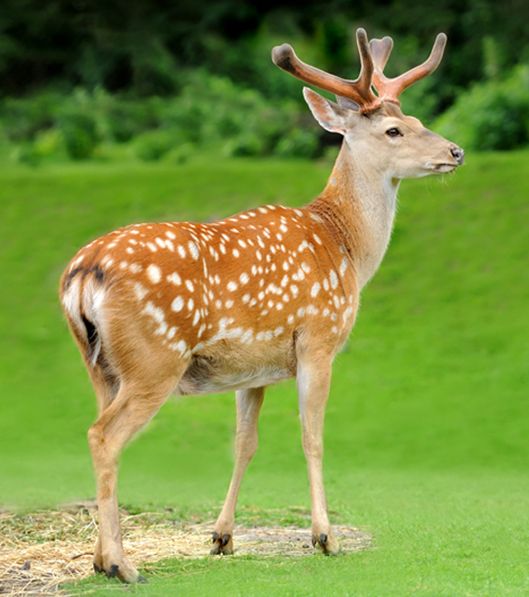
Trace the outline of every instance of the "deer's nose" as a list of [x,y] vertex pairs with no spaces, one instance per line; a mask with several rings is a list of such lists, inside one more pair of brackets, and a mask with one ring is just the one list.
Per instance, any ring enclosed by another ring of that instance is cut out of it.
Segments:
[[459,165],[463,164],[464,160],[464,150],[461,148],[457,146],[453,146],[450,150],[451,155],[453,156]]

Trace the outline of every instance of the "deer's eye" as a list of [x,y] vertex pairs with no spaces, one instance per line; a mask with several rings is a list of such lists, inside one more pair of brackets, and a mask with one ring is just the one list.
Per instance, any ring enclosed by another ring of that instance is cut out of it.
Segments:
[[393,137],[402,136],[402,134],[400,130],[396,127],[391,127],[386,131],[386,135],[390,136],[388,137]]

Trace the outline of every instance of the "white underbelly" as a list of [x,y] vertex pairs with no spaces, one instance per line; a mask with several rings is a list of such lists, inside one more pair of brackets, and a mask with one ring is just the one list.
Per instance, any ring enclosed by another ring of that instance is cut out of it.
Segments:
[[230,372],[214,371],[210,374],[200,375],[184,375],[177,387],[175,393],[180,395],[219,393],[229,391],[244,389],[255,388],[267,386],[292,377],[292,372],[286,369],[282,369],[269,367],[264,367],[257,370],[236,372],[232,373]]

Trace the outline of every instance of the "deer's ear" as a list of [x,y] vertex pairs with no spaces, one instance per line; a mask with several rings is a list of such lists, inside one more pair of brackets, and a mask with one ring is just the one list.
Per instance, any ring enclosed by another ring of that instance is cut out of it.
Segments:
[[303,92],[304,98],[308,105],[314,117],[325,130],[336,133],[345,134],[347,121],[348,111],[347,109],[323,97],[308,87],[304,87]]

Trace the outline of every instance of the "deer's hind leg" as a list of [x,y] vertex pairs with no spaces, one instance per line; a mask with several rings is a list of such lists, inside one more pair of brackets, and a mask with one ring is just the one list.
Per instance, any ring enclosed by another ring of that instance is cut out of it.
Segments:
[[150,377],[144,380],[123,381],[116,397],[103,411],[89,430],[88,435],[96,477],[99,526],[99,536],[94,559],[94,568],[105,573],[109,576],[116,576],[126,582],[134,582],[140,580],[137,570],[124,556],[119,519],[117,492],[117,475],[119,455],[126,444],[157,412],[177,383],[177,379],[174,375],[153,381]]
[[232,477],[222,510],[215,524],[213,535],[213,547],[210,553],[215,555],[220,554],[228,555],[233,553],[233,532],[236,504],[240,487],[245,471],[257,448],[258,440],[258,419],[264,396],[264,388],[257,388],[236,391],[237,423],[235,443],[235,462]]

